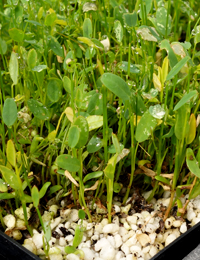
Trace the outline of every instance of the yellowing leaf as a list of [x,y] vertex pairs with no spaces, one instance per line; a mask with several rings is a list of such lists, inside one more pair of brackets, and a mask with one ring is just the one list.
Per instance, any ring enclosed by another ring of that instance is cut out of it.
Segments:
[[8,140],[6,148],[7,159],[10,164],[14,167],[16,166],[16,153],[14,145],[12,141],[13,140]]
[[73,122],[74,114],[73,116],[73,111],[71,107],[67,107],[64,112],[65,113],[67,117],[70,122]]
[[78,187],[79,187],[79,185],[69,172],[66,170],[65,171],[65,176],[74,184]]
[[67,22],[63,20],[56,19],[55,22],[57,24],[65,26],[67,25]]
[[162,89],[161,83],[159,78],[158,77],[154,72],[153,74],[153,83],[155,88],[159,91],[163,90]]
[[196,119],[194,114],[191,114],[189,124],[189,130],[188,134],[186,138],[186,143],[188,144],[193,143],[191,142],[195,139],[196,133]]
[[162,85],[163,87],[165,80],[166,82],[166,78],[168,74],[169,61],[167,55],[164,60],[162,65],[161,80]]

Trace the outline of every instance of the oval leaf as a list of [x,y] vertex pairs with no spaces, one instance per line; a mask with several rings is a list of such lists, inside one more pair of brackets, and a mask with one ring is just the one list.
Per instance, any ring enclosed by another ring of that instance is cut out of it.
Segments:
[[37,208],[39,204],[39,198],[40,200],[39,195],[39,193],[38,188],[34,185],[31,191],[31,194],[33,202],[34,207],[36,207]]
[[16,190],[18,190],[20,186],[20,183],[19,185],[17,177],[15,173],[16,172],[14,172],[8,168],[4,166],[0,165],[0,170],[3,176],[3,177],[5,180],[10,186],[12,188]]
[[101,80],[104,85],[117,96],[122,99],[123,103],[124,102],[130,99],[130,95],[131,93],[127,83],[120,77],[111,73],[105,73],[101,76]]
[[103,126],[103,116],[91,115],[93,116],[88,116],[86,119],[88,123],[89,129],[89,131],[91,131],[102,126]]
[[74,125],[69,129],[68,138],[68,145],[72,148],[74,148],[77,144],[79,140],[80,136],[80,128],[79,130],[78,126]]
[[33,99],[29,99],[27,103],[29,108],[33,114],[33,115],[39,119],[44,120],[48,120],[50,116],[50,113],[48,109],[44,106],[43,105],[43,104],[38,101]]
[[6,153],[8,162],[9,162],[14,168],[16,164],[16,154],[15,147],[12,141],[13,140],[8,140],[6,148]]
[[56,159],[56,162],[60,168],[62,168],[71,172],[76,172],[80,169],[81,165],[79,160],[78,159],[73,157],[73,156],[66,154],[61,154],[63,155],[59,155]]
[[50,101],[54,103],[58,101],[62,95],[61,88],[62,82],[60,80],[56,79],[52,79],[48,82],[47,89],[47,95]]
[[138,142],[142,142],[148,139],[149,135],[150,136],[154,129],[157,124],[157,120],[148,112],[150,111],[146,111],[141,118],[138,124],[136,129],[136,133],[135,137]]
[[14,85],[15,83],[15,86],[18,82],[19,69],[18,60],[15,52],[12,52],[11,55],[9,63],[9,70],[10,76],[13,82]]
[[5,101],[3,109],[3,115],[2,115],[4,123],[9,127],[13,125],[15,122],[17,118],[17,107],[15,102],[13,98],[7,98]]
[[191,148],[187,148],[186,153],[186,162],[189,169],[193,174],[199,178],[200,178],[200,170],[198,161],[197,161]]
[[87,143],[89,135],[89,128],[87,120],[82,116],[78,116],[74,122],[74,125],[78,127],[80,132],[80,136],[78,142],[75,147],[77,148],[81,148]]

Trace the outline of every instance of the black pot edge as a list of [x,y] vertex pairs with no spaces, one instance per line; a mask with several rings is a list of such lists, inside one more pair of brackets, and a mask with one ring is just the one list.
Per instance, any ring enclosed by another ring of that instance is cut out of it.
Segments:
[[188,230],[167,246],[157,254],[153,257],[152,256],[151,260],[167,260],[172,259],[181,260],[185,257],[200,244],[199,233],[200,235],[200,222],[199,222]]
[[[194,226],[187,231],[166,247],[153,257],[151,260],[167,260],[172,259],[181,260],[200,244],[199,233],[200,235],[200,222]],[[11,260],[15,259],[32,260],[40,260],[40,258],[28,250],[16,241],[8,236],[0,230],[0,259],[3,260]]]
[[22,260],[41,260],[41,259],[20,244],[18,242],[11,238],[1,231],[0,232],[0,259],[3,260],[24,259]]

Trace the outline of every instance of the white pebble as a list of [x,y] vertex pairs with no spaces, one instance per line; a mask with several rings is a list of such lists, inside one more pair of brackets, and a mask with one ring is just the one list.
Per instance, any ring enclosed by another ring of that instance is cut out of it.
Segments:
[[128,216],[127,219],[128,223],[131,224],[137,224],[138,217],[135,215],[131,215],[133,216]]
[[130,254],[130,246],[129,246],[125,244],[124,243],[121,247],[121,249],[125,254],[126,255]]
[[66,257],[67,260],[80,260],[80,259],[77,255],[70,253],[72,254],[68,254]]
[[117,233],[114,237],[115,241],[115,247],[118,248],[122,245],[122,239],[120,235],[118,234]]
[[112,246],[107,244],[107,246],[103,247],[100,252],[100,257],[104,259],[105,260],[114,260],[115,258],[115,254],[116,254],[115,250]]
[[194,211],[189,209],[187,212],[187,218],[189,221],[193,221],[191,220],[196,217],[196,215]]
[[78,216],[78,210],[76,209],[71,209],[71,211],[68,217],[68,221],[70,222],[74,222],[78,221],[79,217]]
[[118,251],[115,257],[115,260],[120,260],[124,257],[125,257],[124,253],[122,251]]
[[41,249],[43,246],[43,234],[37,233],[38,234],[34,234],[32,238],[32,240],[34,243],[37,249]]
[[67,246],[66,241],[64,237],[60,237],[59,240],[59,245],[62,246],[66,246],[66,244]]
[[171,234],[166,238],[165,245],[166,246],[173,242],[176,238],[177,237],[173,234]]
[[32,240],[33,239],[25,239],[24,242],[23,246],[33,253],[36,254],[37,253],[37,249],[35,245]]
[[9,229],[13,229],[15,227],[16,223],[16,218],[11,214],[6,215],[3,219],[3,220],[5,224]]
[[104,232],[102,233],[113,233],[118,232],[119,228],[119,226],[115,224],[111,224],[113,223],[109,224],[108,224],[104,226],[102,231]]
[[22,237],[22,232],[21,234],[20,230],[13,230],[12,233],[13,238],[16,240],[20,240]]
[[180,220],[176,220],[173,222],[173,226],[176,227],[180,227],[182,223]]
[[150,246],[149,256],[150,255],[152,257],[158,253],[158,249],[154,246]]
[[61,222],[61,217],[58,217],[52,220],[50,226],[52,231],[55,227],[57,227]]
[[167,218],[165,221],[165,225],[166,229],[172,228],[170,227],[172,226],[175,219],[174,217],[169,217],[171,218]]
[[117,205],[115,204],[113,205],[115,213],[119,213],[120,211],[120,207]]
[[103,247],[110,246],[110,245],[109,241],[105,238],[104,237],[97,241],[96,245],[95,243],[95,251],[98,251],[102,249]]
[[94,251],[90,249],[85,247],[85,248],[80,249],[84,252],[84,253],[85,257],[84,255],[84,260],[93,260],[95,256]]
[[49,260],[63,260],[63,258],[62,254],[49,254]]

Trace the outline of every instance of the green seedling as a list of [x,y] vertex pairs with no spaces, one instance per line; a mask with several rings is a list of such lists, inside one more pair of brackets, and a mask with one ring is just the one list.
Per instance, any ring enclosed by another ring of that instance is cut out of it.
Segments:
[[65,252],[68,254],[72,253],[80,256],[80,259],[84,259],[84,252],[81,250],[77,250],[78,245],[81,243],[85,229],[83,226],[83,221],[85,218],[85,213],[81,208],[78,213],[79,217],[79,218],[81,221],[80,225],[77,225],[75,229],[75,233],[73,241],[73,245],[71,246],[66,246],[65,248]]

